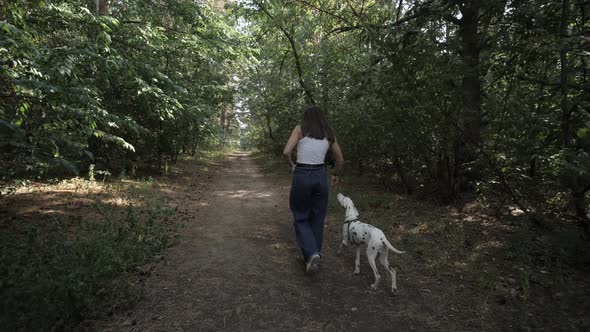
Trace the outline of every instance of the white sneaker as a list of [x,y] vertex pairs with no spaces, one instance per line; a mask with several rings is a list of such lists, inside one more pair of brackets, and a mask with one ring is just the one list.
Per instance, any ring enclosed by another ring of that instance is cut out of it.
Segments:
[[317,254],[315,254],[311,256],[306,265],[306,271],[308,274],[312,274],[318,271],[319,266],[320,256]]

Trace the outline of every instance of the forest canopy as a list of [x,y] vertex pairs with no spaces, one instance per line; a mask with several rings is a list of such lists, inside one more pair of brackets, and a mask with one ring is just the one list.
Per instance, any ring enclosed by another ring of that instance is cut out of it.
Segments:
[[1,5],[0,13],[0,143],[3,165],[0,175],[6,178],[71,174],[87,170],[90,165],[96,165],[98,169],[133,172],[139,167],[159,169],[169,161],[175,161],[181,152],[193,155],[204,146],[217,144],[230,124],[229,120],[220,123],[220,114],[232,109],[235,90],[231,80],[232,66],[243,56],[239,51],[240,37],[217,9],[205,3],[189,1],[131,1],[119,2],[104,1],[16,1]]
[[249,23],[251,37],[257,48],[256,61],[249,63],[240,92],[252,114],[250,121],[252,140],[260,150],[278,153],[307,103],[316,103],[329,115],[349,165],[361,174],[372,174],[387,188],[452,202],[468,194],[479,193],[498,205],[512,204],[538,221],[549,215],[576,219],[588,233],[588,192],[590,188],[590,96],[587,78],[589,49],[589,2],[564,0],[484,1],[367,1],[299,0],[277,1],[250,0],[233,6]]
[[237,140],[262,152],[277,155],[307,104],[317,104],[329,115],[350,171],[375,176],[388,190],[399,190],[448,203],[469,195],[480,195],[497,205],[513,205],[539,221],[548,216],[575,220],[588,233],[588,192],[590,188],[590,86],[587,80],[589,48],[588,1],[566,0],[480,1],[430,0],[372,0],[108,1],[3,1],[0,10],[0,176],[5,179],[84,173],[92,164],[105,171],[134,173],[138,168],[161,169],[181,156]]

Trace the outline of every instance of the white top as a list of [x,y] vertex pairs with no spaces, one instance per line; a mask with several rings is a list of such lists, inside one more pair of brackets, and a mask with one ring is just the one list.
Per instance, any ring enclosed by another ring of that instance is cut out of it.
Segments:
[[298,141],[297,148],[297,163],[315,165],[324,163],[325,157],[330,145],[330,144],[327,138],[321,140],[308,137],[305,137]]

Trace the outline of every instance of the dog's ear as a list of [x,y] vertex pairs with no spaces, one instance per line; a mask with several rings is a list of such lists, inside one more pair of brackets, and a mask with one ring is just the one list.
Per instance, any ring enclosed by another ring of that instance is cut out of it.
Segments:
[[340,193],[337,196],[337,200],[342,207],[345,207],[346,206],[345,203],[346,196],[345,196]]
[[346,210],[346,215],[355,218],[357,218],[359,214],[352,201],[351,199],[349,203],[345,206]]

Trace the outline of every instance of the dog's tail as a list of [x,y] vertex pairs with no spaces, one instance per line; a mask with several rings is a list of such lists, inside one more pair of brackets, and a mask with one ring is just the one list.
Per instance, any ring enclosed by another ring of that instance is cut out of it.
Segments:
[[393,246],[385,237],[382,242],[389,248],[389,250],[393,251],[394,253],[401,254],[405,253],[405,251],[401,251],[393,247]]

